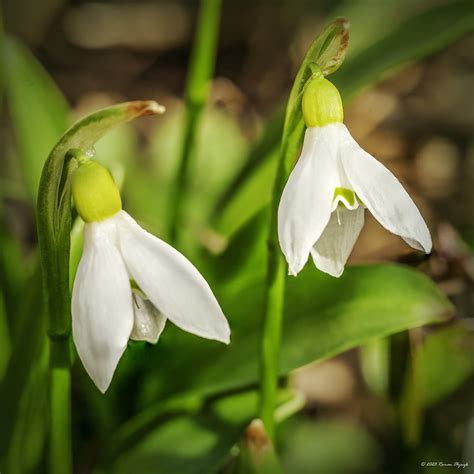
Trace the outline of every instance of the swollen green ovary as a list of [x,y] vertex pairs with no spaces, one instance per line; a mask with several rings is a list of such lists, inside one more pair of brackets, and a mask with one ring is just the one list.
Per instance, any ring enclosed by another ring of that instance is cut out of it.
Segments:
[[86,222],[96,222],[101,221],[113,216],[122,209],[122,203],[119,191],[109,171],[97,162],[93,161],[80,162],[79,166],[72,176],[72,193],[75,206],[82,219]]
[[343,123],[343,109],[341,97],[336,87],[326,79],[322,77],[317,77],[309,81],[305,88],[302,99],[302,111],[304,120],[307,127],[323,127],[332,123]]

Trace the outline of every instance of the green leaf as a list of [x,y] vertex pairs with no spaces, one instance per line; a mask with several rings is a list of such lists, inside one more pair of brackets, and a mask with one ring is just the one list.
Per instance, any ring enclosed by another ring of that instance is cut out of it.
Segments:
[[14,333],[18,322],[17,314],[18,308],[18,301],[22,299],[21,293],[24,291],[24,286],[33,271],[34,263],[36,263],[36,256],[33,254],[30,259],[25,259],[21,245],[17,238],[9,233],[4,219],[0,218],[0,284],[4,297],[4,303],[7,319],[11,332]]
[[117,474],[135,472],[158,472],[182,474],[210,473],[216,472],[241,434],[244,427],[256,414],[258,398],[255,392],[246,393],[229,396],[215,402],[199,413],[194,415],[181,415],[164,422],[133,449],[125,452],[117,459],[111,471]]
[[[180,227],[180,248],[185,250],[188,255],[193,253],[202,239],[202,229],[208,226],[210,213],[215,205],[215,201],[226,188],[241,166],[246,150],[247,143],[238,124],[234,118],[214,107],[207,107],[202,114],[194,148],[188,190],[182,204],[182,221]],[[173,192],[179,161],[181,130],[183,115],[181,109],[176,109],[165,115],[154,133],[150,151],[139,161],[135,157],[127,162],[127,172],[124,185],[123,195],[127,210],[137,219],[146,222],[149,230],[162,238],[169,240],[170,204],[174,196]]]
[[261,250],[265,248],[266,238],[265,231],[268,225],[269,219],[269,210],[267,206],[264,209],[246,222],[233,236],[225,250],[221,254],[207,262],[209,267],[213,270],[213,277],[214,281],[223,283],[232,280],[234,285],[237,278],[248,282],[248,275],[251,274],[255,277],[263,277],[265,266],[265,253]]
[[48,423],[47,399],[48,387],[48,347],[46,343],[36,361],[24,391],[22,395],[18,414],[15,418],[15,429],[11,441],[8,459],[8,472],[38,472],[43,453]]
[[461,326],[457,325],[449,328],[430,333],[418,349],[420,359],[419,368],[422,381],[421,386],[423,403],[428,406],[432,406],[445,398],[461,387],[474,373],[474,360],[472,356],[474,345],[474,334]]
[[25,285],[26,290],[15,314],[18,320],[16,327],[16,332],[13,339],[11,355],[0,388],[0,418],[2,422],[2,428],[0,432],[0,461],[3,462],[13,436],[13,434],[22,397],[28,382],[31,370],[39,356],[41,349],[44,345],[46,334],[45,330],[41,279],[39,277],[40,270],[37,264],[36,271]]
[[[394,265],[349,267],[340,279],[331,278],[309,266],[298,278],[290,279],[287,286],[280,370],[282,375],[296,368],[314,361],[328,358],[373,339],[427,324],[445,321],[452,312],[452,306],[430,279],[416,271]],[[253,291],[247,288],[234,294],[231,302],[221,299],[225,310],[225,302],[237,312],[229,315],[233,327],[232,344],[227,348],[217,348],[213,363],[202,368],[195,382],[195,388],[208,394],[258,382],[257,356],[259,344],[258,321],[254,314],[258,304],[258,290],[253,285]],[[387,297],[387,288],[390,288],[390,298]]]
[[280,456],[286,473],[310,474],[317,473],[331,474],[352,473],[367,473],[380,472],[381,455],[380,448],[377,442],[364,426],[353,421],[332,419],[326,420],[316,420],[300,417],[296,417],[283,424],[279,427],[280,441]]
[[[395,265],[349,267],[339,280],[314,270],[310,265],[299,277],[288,282],[281,356],[280,372],[282,376],[294,369],[314,361],[328,358],[378,337],[382,337],[415,327],[445,321],[452,313],[452,306],[429,279],[419,272]],[[208,396],[243,387],[255,385],[258,381],[258,357],[260,345],[260,321],[256,316],[262,305],[262,279],[230,285],[217,296],[230,322],[232,333],[231,344],[227,347],[186,334],[170,326],[163,334],[157,346],[134,347],[135,351],[126,351],[116,373],[116,383],[127,378],[130,370],[136,370],[139,365],[151,381],[158,379],[166,382],[148,393],[149,403],[182,393]],[[145,432],[154,425],[154,417],[150,416],[140,421],[139,428]],[[133,367],[127,361],[133,356]]]
[[[271,184],[274,180],[276,175],[277,161],[277,150],[275,149],[271,158],[266,160],[259,166],[245,179],[228,204],[220,214],[216,224],[217,230],[227,236],[231,236],[240,229],[260,212],[267,207],[271,197]],[[262,188],[263,182],[265,184]]]
[[[266,123],[262,132],[255,144],[248,150],[242,161],[243,163],[231,182],[225,189],[221,196],[216,200],[213,215],[214,221],[219,215],[219,211],[227,207],[227,205],[233,198],[234,194],[241,191],[247,182],[247,178],[252,175],[255,167],[258,167],[262,160],[267,162],[267,159],[262,158],[272,153],[276,153],[275,144],[279,142],[284,123],[284,110],[281,109]],[[276,160],[268,159],[274,169],[276,165]],[[264,196],[265,203],[269,201],[269,196]],[[253,196],[257,200],[259,196],[256,192]],[[218,224],[218,230],[227,234],[225,230],[220,229]],[[274,178],[268,178],[273,182]],[[239,216],[237,211],[235,217]]]
[[192,48],[189,67],[186,80],[184,124],[180,141],[180,149],[177,174],[171,190],[171,198],[169,202],[170,222],[170,237],[173,242],[180,243],[181,225],[184,216],[183,209],[189,187],[191,182],[190,177],[191,165],[193,165],[196,140],[202,113],[209,94],[210,86],[215,67],[218,44],[221,13],[221,0],[204,0],[200,2],[195,35]]
[[344,99],[351,98],[358,91],[373,84],[398,68],[407,64],[431,55],[441,50],[474,30],[474,10],[470,1],[458,1],[438,6],[408,20],[396,28],[386,36],[347,61],[343,68],[332,79],[339,89]]
[[[245,391],[241,393],[226,395],[207,404],[202,410],[176,416],[170,419],[164,419],[162,423],[135,446],[129,450],[121,449],[117,458],[110,471],[117,474],[135,472],[151,473],[160,472],[171,474],[183,474],[210,473],[217,472],[232,465],[230,457],[231,448],[240,440],[246,426],[256,417],[258,402],[258,394],[254,391]],[[293,395],[284,390],[279,393],[278,400],[279,404],[285,404]],[[275,457],[269,460],[275,466]],[[256,471],[275,473],[279,471]]]
[[20,43],[12,38],[7,38],[4,43],[3,49],[6,77],[6,93],[20,159],[25,179],[30,195],[34,198],[37,192],[41,171],[49,151],[68,126],[68,107],[65,100],[56,86],[33,55]]
[[3,291],[0,290],[0,382],[2,381],[4,373],[10,357],[11,352],[11,348],[10,337],[4,301]]
[[369,341],[361,348],[360,355],[361,368],[368,386],[378,394],[383,395],[387,394],[388,385],[390,346],[389,341],[385,338],[378,338],[371,341]]
[[428,333],[425,340],[413,348],[412,355],[409,359],[403,375],[403,384],[398,409],[401,430],[405,443],[413,447],[418,445],[421,441],[424,411],[450,395],[460,388],[474,374],[474,361],[472,357],[472,349],[474,345],[474,335],[460,325],[457,325]]

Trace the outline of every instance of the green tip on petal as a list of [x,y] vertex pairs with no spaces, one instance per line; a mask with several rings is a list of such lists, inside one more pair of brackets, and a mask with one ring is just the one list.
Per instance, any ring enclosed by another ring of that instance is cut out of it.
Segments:
[[302,99],[302,110],[305,123],[307,127],[322,127],[329,124],[343,121],[343,109],[341,97],[337,88],[329,81],[319,74],[314,74],[305,87]]
[[333,202],[336,206],[344,206],[348,209],[356,209],[359,205],[360,201],[357,197],[356,193],[349,189],[341,187],[336,187],[334,191]]
[[109,171],[104,167],[95,161],[85,159],[83,160],[78,160],[79,166],[74,172],[72,178],[72,193],[76,209],[81,217],[86,222],[96,222],[101,221],[113,216],[123,208],[119,191]]

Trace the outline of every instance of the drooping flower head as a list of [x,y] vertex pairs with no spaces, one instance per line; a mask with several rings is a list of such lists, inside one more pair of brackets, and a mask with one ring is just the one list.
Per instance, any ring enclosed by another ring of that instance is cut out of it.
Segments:
[[72,194],[77,211],[85,222],[84,233],[84,248],[74,282],[72,298],[72,314],[73,336],[77,350],[86,370],[98,388],[103,392],[107,390],[116,367],[130,339],[156,342],[164,328],[167,319],[182,329],[202,337],[228,343],[230,336],[228,323],[208,284],[196,268],[180,253],[169,245],[142,229],[130,215],[123,211],[120,194],[110,173],[97,162],[83,158],[72,178]]
[[290,275],[297,275],[305,265],[310,253],[317,268],[337,278],[343,273],[344,267],[363,226],[365,207],[389,231],[401,237],[413,248],[429,253],[432,245],[429,231],[419,211],[406,191],[397,179],[390,171],[358,145],[343,123],[343,109],[340,95],[336,87],[321,75],[317,74],[305,87],[302,99],[302,109],[306,127],[303,147],[300,157],[289,178],[282,195],[278,212],[278,229],[280,245],[288,263]]

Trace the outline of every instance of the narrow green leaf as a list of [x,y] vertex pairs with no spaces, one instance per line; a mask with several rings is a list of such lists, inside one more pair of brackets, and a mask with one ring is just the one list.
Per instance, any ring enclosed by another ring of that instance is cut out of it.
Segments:
[[[250,176],[254,173],[254,168],[259,166],[262,161],[268,155],[276,152],[275,148],[275,144],[279,142],[284,123],[284,110],[281,109],[271,117],[265,126],[260,137],[257,141],[246,154],[243,160],[243,164],[231,183],[216,201],[213,213],[214,219],[219,216],[219,212],[227,207],[227,205],[233,198],[235,194],[241,191]],[[264,202],[268,202],[269,198],[267,195]],[[276,160],[267,159],[272,162]],[[219,227],[218,231],[223,231]],[[224,230],[224,234],[229,234]]]
[[145,438],[134,449],[122,451],[122,455],[116,460],[111,471],[118,474],[134,472],[156,472],[188,474],[217,472],[233,446],[240,437],[244,427],[255,415],[257,410],[257,394],[253,392],[247,392],[242,394],[232,395],[217,401],[198,414],[177,416],[163,423]]
[[[5,62],[2,57],[0,60],[0,107],[3,106],[3,102],[5,85]],[[0,8],[0,48],[5,42],[5,35],[4,26],[3,13],[3,9]]]
[[[296,279],[290,279],[287,286],[280,374],[285,374],[296,368],[316,360],[322,360],[378,337],[385,336],[423,325],[445,321],[452,312],[452,306],[430,279],[416,271],[396,265],[349,267],[340,279],[334,279],[309,267]],[[258,292],[245,290],[235,295],[236,300],[228,306],[239,311],[232,320],[236,326],[233,332],[232,344],[229,348],[219,349],[220,355],[215,355],[215,362],[201,371],[196,382],[199,389],[207,393],[257,382],[257,368],[255,352],[258,346],[259,335],[254,315],[254,309],[258,304]],[[387,298],[387,288],[390,288],[390,298]]]
[[387,393],[388,387],[389,363],[389,341],[383,337],[370,341],[361,348],[360,356],[361,360],[361,368],[368,386],[378,394],[383,395]]
[[[125,446],[118,452],[119,456],[109,471],[119,474],[134,472],[155,472],[187,474],[220,472],[227,467],[232,467],[231,450],[241,437],[245,428],[256,415],[258,398],[256,391],[246,391],[239,393],[226,395],[209,403],[201,410],[176,416],[170,419],[164,419],[160,425],[133,447]],[[280,391],[278,398],[278,404],[286,403],[292,395],[286,391]]]
[[279,447],[279,452],[285,472],[292,473],[310,474],[314,473],[335,474],[349,473],[354,474],[385,472],[381,465],[383,457],[380,448],[380,444],[371,432],[361,423],[349,417],[318,417],[314,419],[306,416],[292,418],[279,427],[280,440]]
[[470,1],[454,1],[431,9],[408,20],[396,28],[386,36],[348,60],[343,69],[339,70],[332,79],[345,100],[352,98],[355,93],[377,82],[391,72],[407,64],[431,55],[441,50],[474,30],[474,10]]
[[41,171],[49,151],[68,126],[68,107],[65,100],[56,86],[33,55],[20,43],[12,38],[7,38],[4,43],[3,49],[6,77],[6,92],[20,158],[25,180],[31,197],[36,197]]
[[36,360],[21,398],[19,413],[15,418],[15,427],[10,446],[7,471],[12,473],[37,472],[41,470],[39,466],[44,454],[45,440],[48,424],[47,398],[48,386],[48,347],[45,343],[41,352]]
[[172,241],[179,242],[180,224],[183,218],[183,208],[186,198],[189,185],[190,168],[193,163],[196,139],[203,109],[208,96],[215,65],[215,60],[217,52],[220,21],[221,9],[221,0],[201,0],[196,31],[191,54],[190,63],[186,84],[185,98],[186,104],[184,122],[176,180],[172,189],[171,198],[169,202],[170,212],[170,236]]
[[238,231],[258,213],[267,207],[271,197],[271,184],[275,178],[277,170],[277,151],[275,148],[271,158],[266,160],[251,173],[244,181],[220,214],[216,224],[217,231],[221,232],[224,236],[231,236]]
[[474,345],[474,334],[461,326],[457,325],[452,327],[434,332],[428,335],[426,339],[418,348],[420,360],[419,369],[422,381],[421,386],[421,395],[425,406],[432,406],[447,397],[461,387],[474,373],[474,360],[472,356]]
[[11,351],[10,332],[8,326],[7,317],[5,308],[4,301],[3,291],[0,290],[0,382],[1,382],[10,357]]
[[2,428],[0,432],[0,461],[4,460],[12,438],[22,394],[27,386],[31,369],[37,359],[44,344],[46,335],[45,330],[41,281],[39,277],[39,264],[36,271],[25,286],[28,290],[20,301],[20,307],[15,314],[18,319],[17,330],[12,345],[11,355],[0,388],[0,418],[2,422]]
[[266,237],[265,232],[269,219],[269,213],[267,207],[250,219],[235,233],[228,246],[222,253],[215,258],[209,259],[208,266],[213,269],[213,280],[221,282],[232,280],[233,284],[236,283],[235,279],[241,279],[247,282],[250,274],[254,278],[262,278],[264,274],[265,262],[265,254],[262,250],[265,246]]
[[[429,278],[416,271],[396,265],[349,267],[339,281],[309,267],[296,279],[291,279],[288,284],[283,333],[280,372],[282,376],[296,368],[314,361],[328,358],[378,337],[383,337],[415,327],[445,321],[452,313],[452,306]],[[260,324],[255,312],[261,306],[263,281],[260,279],[232,285],[218,296],[232,328],[232,340],[230,346],[226,347],[196,338],[172,327],[168,328],[156,346],[144,348],[143,370],[167,381],[159,390],[150,392],[150,399],[154,401],[182,393],[209,396],[239,388],[255,385],[258,380],[258,353],[260,345]],[[118,380],[122,375],[122,368],[127,366],[127,351],[116,374]],[[154,427],[152,416],[145,424],[148,430]],[[135,358],[135,369],[139,359]],[[141,430],[146,431],[141,423]]]

